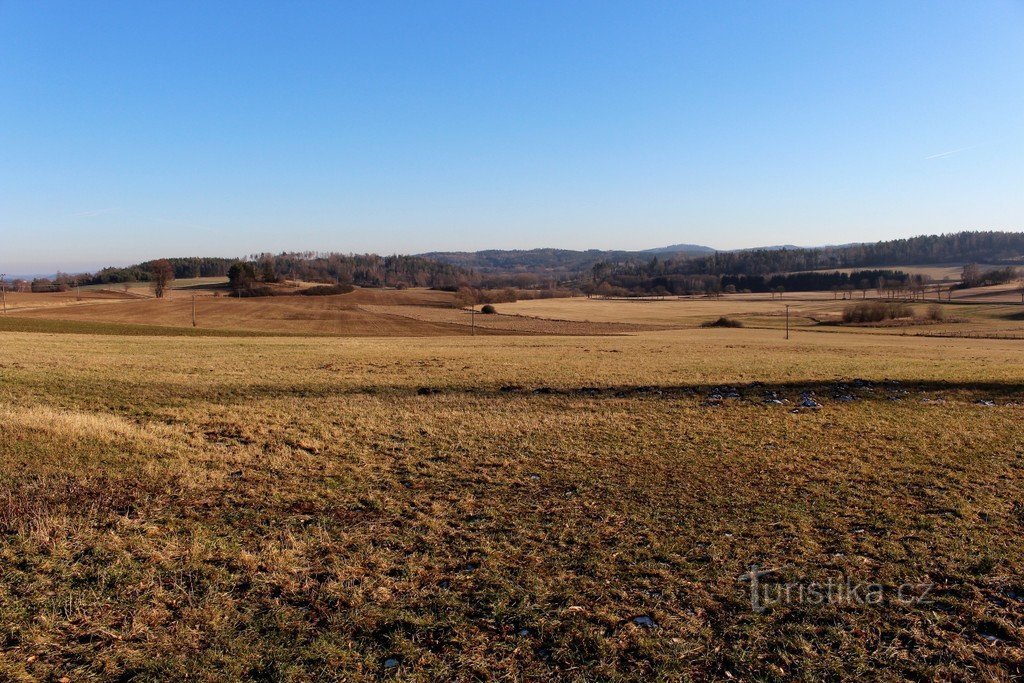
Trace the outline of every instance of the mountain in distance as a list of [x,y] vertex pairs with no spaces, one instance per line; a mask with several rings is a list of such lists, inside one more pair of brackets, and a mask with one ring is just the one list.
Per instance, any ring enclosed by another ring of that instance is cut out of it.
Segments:
[[694,244],[677,244],[673,245],[642,250],[640,253],[661,254],[674,254],[678,253],[699,254],[707,254],[715,252],[719,250],[707,246]]

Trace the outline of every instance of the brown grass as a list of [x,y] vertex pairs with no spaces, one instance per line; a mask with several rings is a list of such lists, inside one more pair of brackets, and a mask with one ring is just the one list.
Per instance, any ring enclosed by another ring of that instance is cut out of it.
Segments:
[[[1018,341],[938,339],[802,326],[788,343],[767,321],[764,328],[648,331],[618,337],[190,338],[0,333],[6,351],[0,360],[0,680],[423,680],[1011,680],[1024,669],[1023,436],[1024,371]],[[740,577],[753,565],[778,569],[769,582],[865,581],[886,587],[930,585],[927,604],[788,603],[755,613]],[[820,408],[799,408],[812,395]]]

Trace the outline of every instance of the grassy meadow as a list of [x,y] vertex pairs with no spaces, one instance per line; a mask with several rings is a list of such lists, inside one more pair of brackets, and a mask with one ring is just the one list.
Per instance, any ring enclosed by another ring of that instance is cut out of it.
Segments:
[[[375,335],[317,336],[300,322],[260,330],[258,308],[248,317],[177,335],[188,323],[115,318],[130,307],[179,302],[95,302],[67,307],[63,320],[44,307],[0,321],[0,680],[1012,680],[1024,675],[1024,364],[1008,304],[971,307],[966,321],[903,328],[822,326],[814,321],[843,304],[821,297],[787,303],[802,310],[785,341],[779,301],[723,300],[640,302],[573,299],[498,304],[499,314],[470,337],[458,312],[428,302],[215,302],[259,307],[273,321],[301,303],[309,316],[353,304],[379,326],[378,316],[394,316],[393,325]],[[850,583],[876,586],[880,601],[783,599],[780,589]],[[746,324],[742,329],[699,329],[700,322],[730,314]],[[769,570],[753,603],[750,569]],[[959,325],[989,338],[929,332]]]

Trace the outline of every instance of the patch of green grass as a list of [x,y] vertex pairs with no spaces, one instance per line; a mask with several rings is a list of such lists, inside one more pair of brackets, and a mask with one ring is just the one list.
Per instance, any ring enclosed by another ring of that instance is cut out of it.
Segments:
[[219,337],[300,336],[287,333],[263,332],[240,330],[229,330],[151,325],[130,323],[115,323],[73,320],[57,320],[8,316],[0,316],[0,332],[23,332],[57,334],[77,334],[115,336]]

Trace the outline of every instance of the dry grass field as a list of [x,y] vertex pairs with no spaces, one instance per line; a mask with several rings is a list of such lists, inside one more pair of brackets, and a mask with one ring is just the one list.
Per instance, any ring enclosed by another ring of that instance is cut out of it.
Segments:
[[[501,304],[472,338],[450,308],[358,300],[341,309],[335,297],[204,301],[205,315],[239,335],[277,330],[282,336],[171,336],[186,329],[188,298],[75,303],[54,318],[42,308],[4,319],[0,339],[0,680],[138,681],[605,680],[1014,680],[1024,675],[1024,346],[1007,336],[1024,323],[1012,305],[951,304],[967,321],[895,328],[818,326],[813,318],[841,310],[841,303],[819,298],[796,301],[792,339],[783,339],[779,302],[737,299],[621,302],[574,299]],[[737,316],[743,329],[700,329],[717,315]],[[814,588],[851,585],[863,592],[814,599]],[[955,327],[986,332],[987,338],[926,334]],[[368,336],[309,336],[338,332],[343,319]],[[766,570],[751,601],[750,567]],[[505,330],[503,317],[533,330]],[[561,320],[563,335],[540,333]]]

